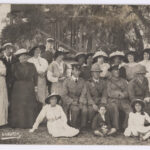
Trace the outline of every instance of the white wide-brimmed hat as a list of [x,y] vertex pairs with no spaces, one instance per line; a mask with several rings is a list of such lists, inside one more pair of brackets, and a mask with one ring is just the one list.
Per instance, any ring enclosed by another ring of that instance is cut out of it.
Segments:
[[12,47],[13,47],[13,44],[11,43],[6,43],[1,47],[4,49],[9,46]]
[[24,54],[27,54],[28,52],[28,50],[23,48],[18,50],[13,54],[16,56]]
[[112,58],[117,56],[121,57],[125,57],[125,56],[124,52],[120,51],[114,51],[116,52],[112,52],[109,56],[109,58]]
[[109,56],[103,51],[98,51],[94,54],[93,59],[94,59],[98,57],[103,57],[107,58]]
[[61,99],[61,96],[60,95],[55,93],[51,93],[45,100],[45,103],[48,104],[49,104],[52,97],[56,97],[57,98],[57,102],[58,104]]

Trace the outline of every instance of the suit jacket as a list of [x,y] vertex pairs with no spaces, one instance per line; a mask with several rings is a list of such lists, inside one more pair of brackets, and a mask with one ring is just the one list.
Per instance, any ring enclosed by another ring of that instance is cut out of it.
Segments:
[[1,59],[5,65],[6,67],[6,82],[8,90],[9,93],[9,89],[12,88],[13,81],[12,74],[12,66],[17,62],[17,58],[13,56],[12,57],[12,58],[10,62],[7,61],[6,57],[4,57]]
[[101,128],[103,124],[104,125],[107,125],[108,129],[112,128],[111,127],[111,121],[110,116],[108,112],[106,112],[105,115],[105,120],[103,120],[102,115],[101,117],[100,113],[97,113],[93,120],[92,124],[92,128],[93,130],[97,130]]

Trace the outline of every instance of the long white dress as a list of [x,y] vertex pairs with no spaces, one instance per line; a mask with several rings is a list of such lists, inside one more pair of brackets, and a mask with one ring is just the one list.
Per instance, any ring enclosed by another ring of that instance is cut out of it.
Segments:
[[48,104],[44,106],[43,107],[34,124],[33,127],[34,130],[38,128],[39,124],[40,124],[46,116],[47,120],[47,126],[49,134],[50,134],[54,137],[72,137],[78,134],[79,132],[79,130],[71,127],[67,124],[67,119],[65,114],[61,106],[59,105],[55,105],[57,106],[53,107],[49,104]]
[[150,60],[144,60],[138,63],[144,66],[145,66],[146,70],[148,71],[145,76],[147,77],[149,85],[149,91],[150,89]]
[[128,127],[126,129],[124,133],[125,136],[132,136],[130,135],[138,136],[138,133],[145,133],[149,131],[150,131],[150,126],[144,126],[145,121],[148,121],[150,124],[150,116],[146,113],[144,111],[144,115],[140,114],[142,113],[135,112],[137,113],[130,112],[129,117],[128,123]]
[[8,114],[8,101],[7,90],[5,78],[6,74],[6,68],[2,61],[0,61],[0,126],[7,124]]
[[[48,90],[46,80],[46,76],[48,67],[48,63],[46,59],[40,57],[36,58],[34,57],[30,57],[32,58],[29,58],[28,62],[33,63],[35,65],[38,75],[38,86],[37,84],[38,88],[38,98],[41,103],[45,104],[45,99],[48,95]],[[46,75],[42,77],[41,75],[40,77],[40,74],[44,74]]]

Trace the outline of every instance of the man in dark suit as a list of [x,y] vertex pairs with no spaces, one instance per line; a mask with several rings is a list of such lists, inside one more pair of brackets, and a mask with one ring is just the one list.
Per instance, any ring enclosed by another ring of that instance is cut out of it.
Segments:
[[2,48],[3,57],[1,59],[5,65],[6,67],[6,81],[8,93],[8,99],[10,103],[10,99],[12,90],[13,81],[12,77],[12,73],[11,69],[13,64],[16,62],[16,58],[13,56],[13,52],[14,46],[13,47],[12,43],[7,43],[3,45]]

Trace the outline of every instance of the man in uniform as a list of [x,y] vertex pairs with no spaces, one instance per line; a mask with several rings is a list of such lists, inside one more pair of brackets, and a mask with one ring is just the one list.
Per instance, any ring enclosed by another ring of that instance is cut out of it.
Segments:
[[136,74],[134,78],[129,82],[128,87],[129,97],[131,101],[133,101],[137,99],[141,99],[144,100],[145,104],[146,102],[145,110],[150,116],[150,94],[149,90],[148,81],[146,77],[145,76],[146,72],[147,72],[145,67],[141,65],[138,65],[135,69]]
[[[107,98],[108,108],[110,113],[112,124],[112,126],[118,130],[119,129],[125,129],[127,127],[127,123],[128,117],[130,110],[130,106],[128,96],[128,86],[127,81],[122,78],[119,77],[119,70],[118,66],[110,66],[112,67],[108,70],[111,72],[111,77],[107,82],[107,88],[106,86],[107,92]],[[121,112],[123,112],[125,116],[123,120],[123,126],[121,127],[119,126],[120,122],[121,121],[119,115],[120,117]]]
[[[73,127],[80,128],[85,128],[86,124],[87,108],[87,102],[86,97],[82,96],[86,94],[85,81],[81,78],[79,77],[80,73],[80,65],[76,63],[73,63],[72,66],[72,73],[71,77],[67,78],[64,82],[63,89],[62,88],[63,92],[62,98],[63,102],[63,108],[67,116],[70,123]],[[79,124],[80,121],[80,126]]]
[[106,82],[102,79],[100,77],[100,73],[101,71],[98,65],[96,64],[94,64],[91,69],[91,74],[92,78],[88,81],[87,81],[86,85],[87,93],[86,91],[87,96],[88,106],[88,121],[89,125],[91,125],[93,118],[98,110],[99,105],[102,103],[106,103]]

